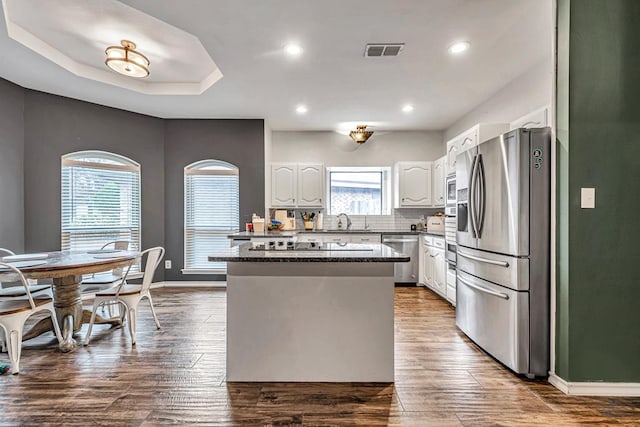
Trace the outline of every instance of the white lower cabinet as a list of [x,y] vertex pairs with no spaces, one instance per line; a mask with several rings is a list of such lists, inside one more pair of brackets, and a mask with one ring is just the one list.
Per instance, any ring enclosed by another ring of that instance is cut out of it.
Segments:
[[442,238],[425,235],[423,235],[420,244],[420,252],[421,254],[419,266],[420,272],[420,282],[440,295],[445,298],[447,297],[446,264],[444,245],[444,241]]

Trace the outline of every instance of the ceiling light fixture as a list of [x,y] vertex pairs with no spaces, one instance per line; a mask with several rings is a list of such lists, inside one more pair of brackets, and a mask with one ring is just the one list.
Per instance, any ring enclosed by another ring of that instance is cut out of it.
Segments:
[[296,112],[299,114],[306,114],[308,112],[308,108],[304,105],[299,105],[298,107],[297,105]]
[[409,113],[413,111],[414,109],[415,108],[411,105],[406,105],[402,107],[402,111],[406,113]]
[[106,48],[105,52],[107,56],[105,63],[111,69],[121,74],[132,77],[140,78],[149,76],[149,61],[147,57],[135,50],[136,44],[127,40],[121,40],[121,46],[110,46]]
[[363,144],[371,137],[374,132],[366,130],[367,125],[357,125],[356,130],[352,130],[349,134],[353,141],[359,144]]
[[470,43],[466,41],[461,41],[463,42],[459,42],[455,43],[449,47],[448,51],[452,54],[458,54],[463,52],[469,49],[470,45]]
[[296,44],[289,44],[285,47],[285,51],[290,55],[293,56],[297,56],[301,55],[303,51],[302,47]]

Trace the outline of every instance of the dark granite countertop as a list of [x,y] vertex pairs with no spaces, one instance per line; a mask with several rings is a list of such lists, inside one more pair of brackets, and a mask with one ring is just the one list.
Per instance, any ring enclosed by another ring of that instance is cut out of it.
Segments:
[[350,244],[328,243],[321,246],[323,250],[272,250],[268,251],[251,249],[254,245],[250,243],[246,243],[239,246],[229,248],[227,253],[208,256],[208,261],[245,262],[410,262],[410,257],[382,244]]
[[299,234],[370,234],[393,235],[410,235],[425,234],[444,237],[444,233],[440,232],[418,231],[405,230],[373,229],[364,230],[362,229],[340,230],[332,229],[330,230],[303,230],[281,231],[255,232],[239,232],[227,235],[229,239],[244,240],[249,240],[252,238],[286,238],[293,237]]

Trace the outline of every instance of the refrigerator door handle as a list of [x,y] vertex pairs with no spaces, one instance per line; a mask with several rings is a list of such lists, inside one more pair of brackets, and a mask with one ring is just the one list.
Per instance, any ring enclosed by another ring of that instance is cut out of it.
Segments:
[[477,238],[481,238],[485,215],[486,197],[486,188],[485,183],[484,164],[482,158],[482,154],[478,154],[478,159],[476,169],[477,169],[476,174],[478,193],[478,199],[479,203],[477,224],[476,229]]
[[508,295],[504,293],[496,292],[478,285],[472,283],[463,278],[458,275],[457,279],[464,284],[472,288],[490,295],[498,297],[507,300],[509,299],[509,295]]
[[509,267],[509,263],[505,261],[500,261],[479,257],[473,255],[467,254],[459,250],[458,249],[457,254],[457,255],[462,257],[476,261],[507,268]]
[[477,238],[476,210],[475,201],[475,192],[476,190],[475,185],[476,181],[475,177],[476,171],[476,167],[478,156],[476,155],[473,157],[471,169],[469,176],[469,185],[468,187],[469,191],[468,198],[469,216],[471,220],[472,237]]

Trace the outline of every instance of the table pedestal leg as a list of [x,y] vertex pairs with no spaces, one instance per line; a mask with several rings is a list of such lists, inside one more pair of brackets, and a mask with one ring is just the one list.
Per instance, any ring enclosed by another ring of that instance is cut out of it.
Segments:
[[73,351],[76,347],[76,342],[73,338],[73,334],[81,329],[82,323],[82,312],[83,314],[80,286],[82,279],[82,275],[75,275],[53,279],[54,285],[53,289],[54,293],[54,304],[57,318],[62,330],[63,340],[59,347],[60,351],[65,352]]
[[[92,313],[88,310],[83,310],[80,286],[82,275],[76,275],[53,279],[54,304],[57,320],[62,332],[63,339],[59,346],[60,351],[65,352],[73,351],[78,346],[72,335],[81,329],[83,323],[89,323]],[[39,321],[23,336],[23,340],[34,338],[46,332],[53,330],[52,319],[48,317]],[[122,317],[106,318],[96,315],[94,322],[96,324],[110,324],[113,326],[122,326]]]

